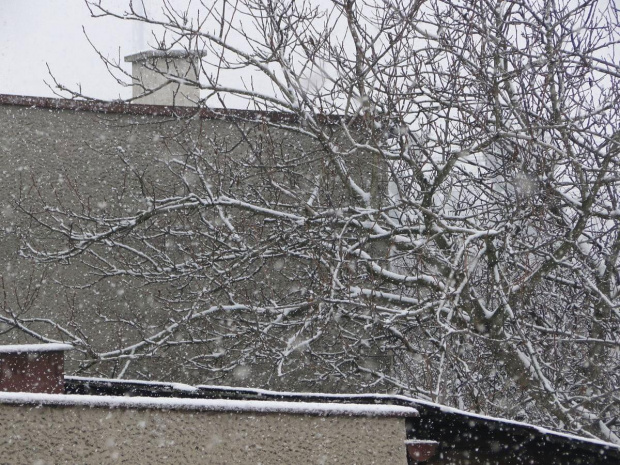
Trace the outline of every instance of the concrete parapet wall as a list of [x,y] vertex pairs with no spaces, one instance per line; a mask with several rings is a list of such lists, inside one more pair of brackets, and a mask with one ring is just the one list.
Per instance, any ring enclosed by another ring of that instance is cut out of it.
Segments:
[[321,463],[362,464],[406,464],[404,418],[379,418],[239,412],[206,412],[202,411],[129,408],[108,408],[80,406],[0,405],[0,463],[21,464],[91,464],[112,463],[143,464],[188,464],[192,463],[211,464],[317,464]]

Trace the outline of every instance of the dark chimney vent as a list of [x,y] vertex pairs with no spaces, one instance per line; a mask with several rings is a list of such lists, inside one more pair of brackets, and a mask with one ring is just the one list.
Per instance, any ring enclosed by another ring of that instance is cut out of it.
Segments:
[[410,463],[424,463],[432,458],[436,454],[439,444],[437,441],[429,440],[417,440],[413,439],[411,440],[406,440],[405,442]]
[[20,392],[64,394],[64,351],[71,350],[72,346],[68,344],[27,344],[25,345],[0,345],[0,392]]

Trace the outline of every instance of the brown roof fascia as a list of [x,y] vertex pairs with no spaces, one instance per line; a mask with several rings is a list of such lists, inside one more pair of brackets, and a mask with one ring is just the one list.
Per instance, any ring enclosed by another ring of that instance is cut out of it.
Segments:
[[[152,116],[182,118],[197,117],[204,119],[216,119],[221,120],[263,122],[278,124],[299,124],[300,118],[294,113],[270,111],[227,109],[216,109],[135,104],[129,104],[122,102],[110,102],[94,100],[80,100],[0,94],[0,105],[20,106],[41,109],[77,111],[110,114],[117,114],[143,116]],[[336,125],[341,123],[341,117],[334,115],[317,115],[318,123],[328,125]]]

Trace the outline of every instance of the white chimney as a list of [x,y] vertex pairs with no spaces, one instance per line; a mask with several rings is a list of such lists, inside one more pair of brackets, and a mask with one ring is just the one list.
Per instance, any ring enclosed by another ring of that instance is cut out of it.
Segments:
[[183,106],[195,106],[199,100],[200,94],[199,88],[194,84],[198,82],[200,66],[200,59],[204,54],[197,52],[191,52],[183,50],[151,50],[138,53],[125,57],[125,62],[132,62],[133,98],[139,97],[132,103],[154,105]]

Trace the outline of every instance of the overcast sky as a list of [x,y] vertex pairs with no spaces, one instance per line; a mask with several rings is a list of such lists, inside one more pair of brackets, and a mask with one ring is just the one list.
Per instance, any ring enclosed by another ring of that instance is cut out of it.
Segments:
[[[149,48],[151,30],[135,22],[126,22],[111,18],[92,18],[83,0],[0,0],[0,94],[6,94],[53,97],[55,95],[45,82],[53,84],[47,69],[48,65],[59,82],[72,88],[80,84],[85,95],[103,99],[129,98],[132,90],[120,86],[109,74],[95,51],[85,38],[84,30],[100,52],[108,57],[121,59],[125,56]],[[102,0],[106,6],[116,11],[124,11],[129,0]],[[148,13],[157,15],[161,7],[161,0],[144,0]],[[189,0],[169,0],[177,7],[186,6]],[[312,0],[315,5],[330,6],[330,0]],[[130,72],[130,64],[123,63],[126,71]],[[259,81],[263,76],[255,76]],[[190,5],[198,5],[195,1]],[[189,10],[194,11],[196,6]]]
[[[82,28],[84,27],[93,41],[104,53],[117,55],[120,46],[122,56],[132,53],[135,47],[133,25],[105,18],[93,19],[81,0],[1,0],[0,17],[0,93],[21,95],[50,96],[54,95],[44,82],[49,79],[46,62],[61,82],[71,85],[80,82],[88,94],[107,99],[117,98],[120,92],[127,97],[130,92],[120,87],[107,73],[101,62],[85,38]],[[123,5],[123,0],[109,0],[110,5]]]

